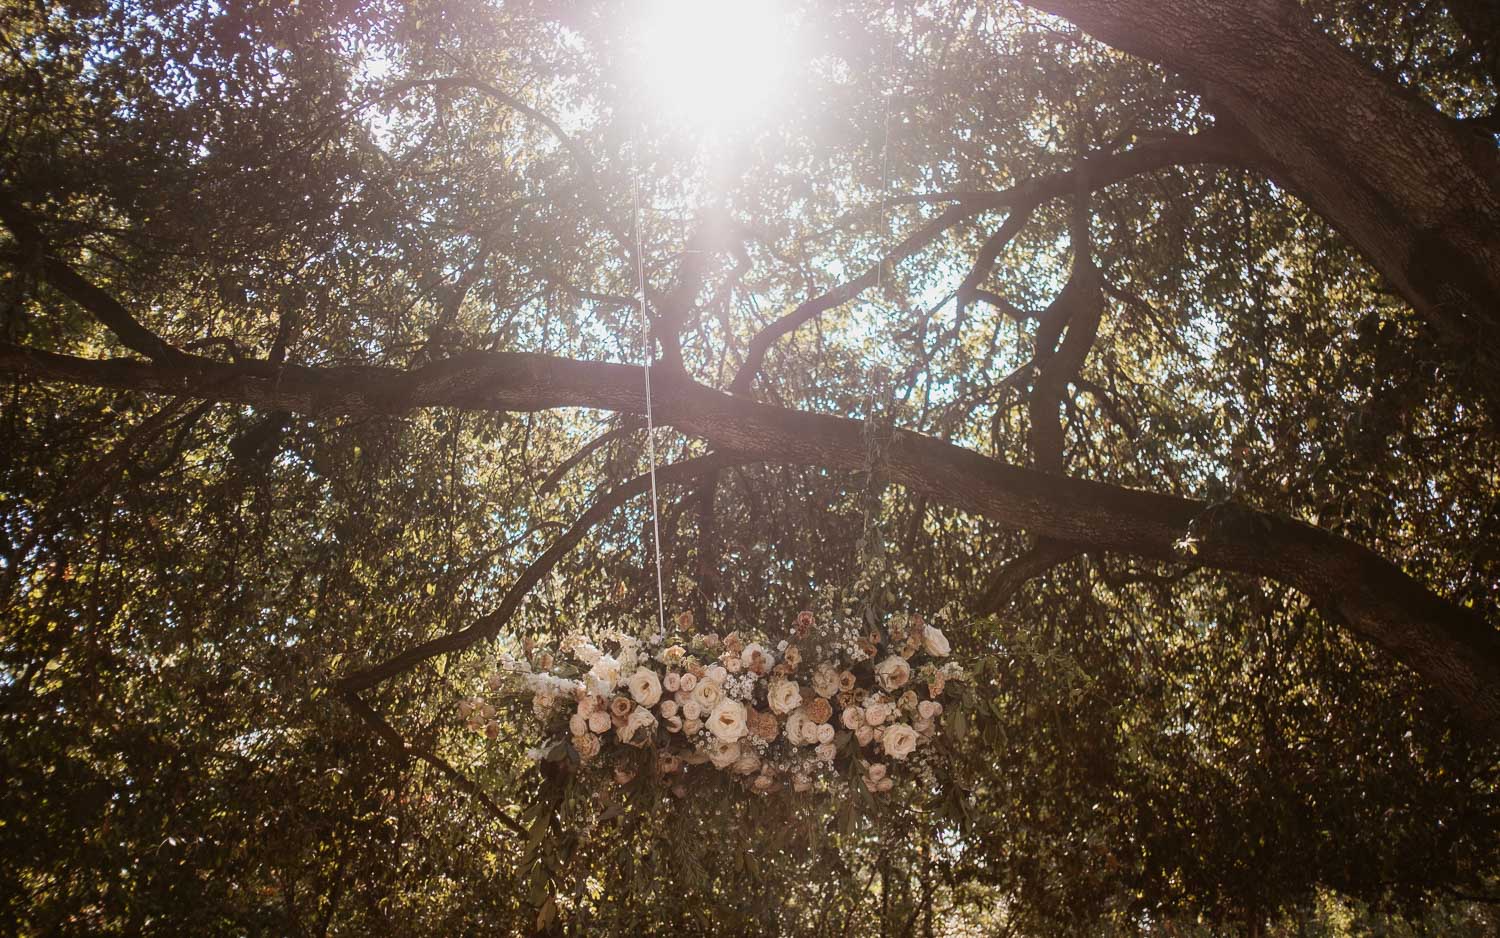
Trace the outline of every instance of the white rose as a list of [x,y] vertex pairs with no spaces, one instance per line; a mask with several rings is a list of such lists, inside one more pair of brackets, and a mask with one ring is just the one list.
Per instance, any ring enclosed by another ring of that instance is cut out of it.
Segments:
[[679,706],[675,700],[668,699],[660,703],[659,711],[663,717],[671,717],[678,714]]
[[813,675],[811,685],[814,692],[821,697],[830,698],[836,695],[840,690],[838,672],[832,665],[824,663],[817,668]]
[[835,729],[832,724],[825,723],[816,726],[815,735],[818,744],[828,744],[832,743],[835,736]]
[[664,687],[667,692],[674,693],[680,689],[680,674],[673,672],[667,674],[664,680]]
[[786,722],[784,731],[787,739],[794,745],[808,745],[816,742],[816,724],[808,717],[805,711],[799,708],[789,715]]
[[853,730],[865,724],[864,712],[859,707],[848,707],[843,710],[840,717],[843,726],[847,729]]
[[738,743],[715,738],[710,744],[707,750],[709,761],[718,769],[726,769],[737,761],[741,751]]
[[584,735],[588,732],[589,728],[587,718],[579,714],[575,713],[569,719],[569,726],[570,734],[576,737]]
[[723,697],[722,684],[713,681],[705,680],[698,683],[692,691],[691,700],[696,703],[703,712],[711,712]]
[[768,671],[774,664],[774,658],[770,651],[758,643],[751,643],[745,647],[740,656],[741,665],[745,668],[751,668],[759,656],[764,670]]
[[875,676],[881,688],[889,692],[904,686],[910,680],[911,670],[909,662],[900,656],[890,656],[875,666]]
[[603,697],[609,697],[621,680],[621,669],[618,661],[611,656],[601,655],[595,662],[588,673],[587,680],[590,693]]
[[921,719],[930,721],[942,713],[942,705],[935,701],[927,700],[921,701],[918,705],[918,714]]
[[702,716],[702,709],[698,703],[690,698],[681,705],[681,714],[685,720],[699,720]]
[[882,741],[882,745],[886,754],[894,759],[903,760],[907,758],[916,747],[919,738],[917,732],[911,727],[905,724],[898,723],[886,728]]
[[930,655],[936,657],[947,657],[951,650],[949,641],[939,629],[929,625],[925,629],[922,638],[923,648]]
[[664,717],[664,722],[669,732],[676,733],[681,732],[685,723],[682,718],[678,716],[673,715]]
[[621,726],[617,728],[617,735],[621,742],[637,745],[643,743],[645,739],[645,735],[656,727],[657,721],[654,715],[644,708],[636,707]]
[[777,714],[786,715],[797,709],[801,704],[801,695],[797,682],[786,680],[771,682],[768,692],[768,700],[770,708]]
[[891,716],[891,708],[887,703],[881,702],[868,703],[864,710],[864,722],[872,727],[878,726],[886,721]]
[[836,747],[834,743],[830,742],[825,742],[818,745],[815,749],[815,757],[820,761],[827,763],[832,763],[836,755]]
[[662,688],[659,678],[653,670],[646,668],[640,668],[629,678],[628,685],[631,694],[637,703],[644,707],[652,707],[660,700]]
[[746,709],[742,703],[726,698],[719,701],[710,714],[707,723],[710,730],[717,738],[729,742],[736,742],[748,732]]
[[697,719],[684,720],[683,727],[683,733],[687,735],[692,735],[697,733],[703,729],[703,724],[701,720]]
[[610,715],[606,710],[596,710],[587,717],[588,728],[590,732],[601,734],[607,732],[611,726],[612,722]]
[[693,674],[689,672],[681,675],[679,679],[679,689],[685,692],[689,692],[693,691],[698,681],[697,677]]
[[759,771],[761,764],[759,757],[752,751],[747,751],[742,748],[741,754],[733,765],[732,769],[736,774],[748,775]]
[[719,665],[713,665],[706,669],[704,678],[709,681],[722,685],[728,675],[727,669]]

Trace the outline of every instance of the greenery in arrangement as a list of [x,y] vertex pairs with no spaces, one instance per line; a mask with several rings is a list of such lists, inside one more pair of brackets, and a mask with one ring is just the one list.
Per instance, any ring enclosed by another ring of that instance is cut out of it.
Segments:
[[784,934],[789,935],[1494,935],[1500,918],[1500,14],[1488,0],[1027,0],[516,0],[6,0],[0,17],[0,932],[22,935]]

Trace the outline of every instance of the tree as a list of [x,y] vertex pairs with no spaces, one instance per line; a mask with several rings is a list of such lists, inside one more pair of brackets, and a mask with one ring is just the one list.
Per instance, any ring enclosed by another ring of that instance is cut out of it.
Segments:
[[[640,97],[638,30],[622,12],[588,4],[309,2],[228,9],[123,1],[5,12],[0,196],[8,388],[4,516],[6,732],[21,783],[7,797],[11,907],[32,928],[141,929],[191,903],[203,928],[438,930],[531,921],[548,900],[643,928],[719,914],[722,926],[814,930],[842,912],[913,931],[939,902],[1042,932],[1087,921],[1260,923],[1313,910],[1325,892],[1483,921],[1483,907],[1431,905],[1493,893],[1500,803],[1492,729],[1500,718],[1500,492],[1495,48],[1485,5],[1415,3],[1387,13],[1339,3],[805,4],[783,12],[792,53],[756,59],[786,89],[770,113],[735,114],[724,88],[693,121]],[[819,840],[829,818],[795,808],[760,862],[681,831],[733,831],[711,812],[628,813],[604,843],[570,830],[520,739],[483,747],[459,734],[450,705],[498,641],[655,614],[644,475],[645,358],[649,357],[668,600],[708,621],[783,621],[832,585],[870,574],[870,527],[886,542],[885,588],[903,607],[960,610],[972,623],[958,645],[994,667],[976,705],[972,756],[921,802]],[[561,865],[616,887],[638,880],[629,902],[562,892]],[[684,870],[679,897],[653,894],[662,871],[636,859],[647,842]],[[550,854],[475,845],[546,827]],[[204,815],[186,827],[168,816],[190,791]],[[1266,873],[1291,852],[1308,866]],[[80,876],[127,866],[124,881]]]

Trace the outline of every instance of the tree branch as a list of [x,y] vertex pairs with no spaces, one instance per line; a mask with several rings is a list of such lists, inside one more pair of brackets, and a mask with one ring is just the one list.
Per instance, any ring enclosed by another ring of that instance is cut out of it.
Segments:
[[[582,540],[588,532],[631,498],[650,490],[650,474],[642,474],[599,496],[573,525],[527,567],[503,597],[498,607],[465,629],[432,639],[369,668],[349,674],[337,681],[340,692],[351,693],[365,689],[438,655],[460,651],[480,641],[493,638],[519,609],[533,587]],[[723,453],[717,453],[682,461],[656,470],[658,485],[672,484],[729,466],[754,460]]]
[[[1394,565],[1356,543],[1288,518],[1240,508],[1229,514],[1204,502],[1019,468],[939,440],[898,430],[888,446],[889,480],[946,504],[1040,536],[1105,550],[1262,576],[1295,587],[1434,684],[1473,724],[1493,732],[1500,724],[1500,635],[1469,609],[1444,601]],[[185,368],[120,360],[94,361],[0,344],[0,373],[105,387],[190,395],[310,414],[398,414],[433,405],[508,412],[583,406],[642,414],[645,399],[638,366],[578,361],[531,353],[470,353],[409,371],[374,366],[270,369],[263,363],[196,362]],[[865,427],[859,420],[782,408],[726,394],[665,371],[654,377],[658,421],[750,460],[859,471],[866,461]],[[1182,549],[1191,536],[1193,554]]]

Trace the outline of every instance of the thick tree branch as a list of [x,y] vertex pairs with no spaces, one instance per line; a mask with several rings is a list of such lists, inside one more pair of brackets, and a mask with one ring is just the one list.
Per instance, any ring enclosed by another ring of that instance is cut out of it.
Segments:
[[994,614],[1004,609],[1009,600],[1025,583],[1084,553],[1084,548],[1054,540],[1043,540],[1021,555],[999,569],[986,584],[974,606],[975,612],[981,615]]
[[[1229,514],[1204,502],[1019,468],[930,437],[898,430],[886,454],[890,481],[949,505],[1043,537],[1154,559],[1191,563],[1273,579],[1298,589],[1431,682],[1477,727],[1500,727],[1500,634],[1472,611],[1439,598],[1393,564],[1354,542],[1290,519],[1244,509]],[[125,389],[202,397],[311,414],[398,414],[429,406],[518,411],[587,406],[639,414],[644,406],[639,367],[582,361],[525,353],[472,353],[410,371],[373,367],[267,369],[263,363],[202,362],[186,368],[125,361],[96,361],[0,345],[0,374]],[[725,394],[664,371],[655,380],[658,421],[748,459],[857,471],[866,463],[865,426],[858,420],[781,408]],[[1194,537],[1191,556],[1180,545]]]
[[54,288],[89,312],[112,332],[125,347],[158,362],[172,363],[189,357],[146,328],[115,298],[80,275],[70,266],[54,254],[41,231],[31,219],[28,212],[7,193],[0,191],[0,220],[11,232],[22,250],[40,258],[42,275]]
[[1198,83],[1212,112],[1235,123],[1253,143],[1259,167],[1343,232],[1427,322],[1447,354],[1457,379],[1482,398],[1493,420],[1500,425],[1500,238],[1500,150],[1389,78],[1378,74],[1317,29],[1306,10],[1292,0],[1245,3],[1232,0],[1027,0],[1030,5],[1068,19],[1106,43],[1180,72]]

